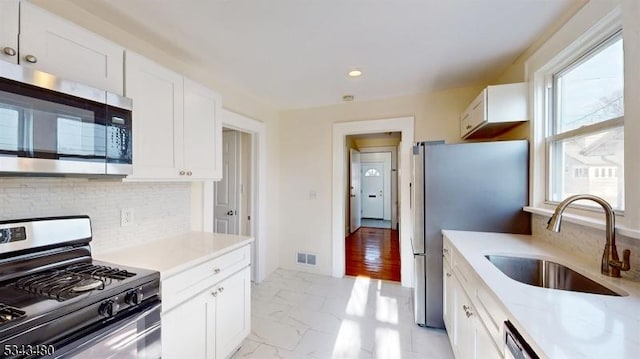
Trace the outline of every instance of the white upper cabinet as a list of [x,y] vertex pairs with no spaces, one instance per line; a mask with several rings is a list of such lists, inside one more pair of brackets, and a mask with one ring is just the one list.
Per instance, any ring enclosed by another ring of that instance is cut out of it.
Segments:
[[460,117],[460,131],[461,137],[466,139],[485,138],[492,138],[502,133],[520,123],[527,121],[527,87],[526,83],[515,83],[511,84],[489,86],[482,91],[467,108]]
[[183,131],[184,137],[183,156],[184,160],[183,166],[186,171],[193,173],[189,175],[195,179],[215,179],[221,177],[221,155],[222,151],[221,124],[218,115],[221,101],[220,96],[211,90],[191,80],[184,78],[184,122]]
[[221,143],[221,126],[217,117],[221,104],[220,96],[209,89],[132,52],[126,51],[126,96],[133,100],[133,173],[128,179],[143,180],[220,180],[221,152],[218,148]]
[[174,179],[179,178],[178,168],[181,166],[180,153],[175,154],[174,149],[182,149],[183,134],[182,130],[183,116],[183,80],[182,76],[132,52],[126,52],[126,88],[125,95],[133,100],[132,120],[133,126],[133,173],[130,177],[134,178],[157,179]]
[[18,63],[18,46],[19,24],[19,0],[0,0],[0,59],[16,64]]
[[[20,2],[20,20],[18,59],[19,64],[53,74],[62,78],[78,82],[121,95],[123,94],[123,60],[124,48],[70,22],[45,11],[27,2]],[[10,1],[8,5],[0,5],[4,17],[4,6],[11,7],[14,1]],[[4,28],[5,24],[0,25]]]

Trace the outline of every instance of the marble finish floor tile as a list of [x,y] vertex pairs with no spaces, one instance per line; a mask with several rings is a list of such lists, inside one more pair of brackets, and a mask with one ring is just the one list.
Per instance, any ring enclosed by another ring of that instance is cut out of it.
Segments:
[[342,279],[289,270],[278,269],[262,283],[252,285],[252,332],[232,358],[245,358],[268,359],[274,358],[329,359],[412,359],[416,358],[435,359],[452,359],[453,354],[445,331],[418,327],[413,321],[411,290],[396,283],[360,277],[356,278],[348,277]]

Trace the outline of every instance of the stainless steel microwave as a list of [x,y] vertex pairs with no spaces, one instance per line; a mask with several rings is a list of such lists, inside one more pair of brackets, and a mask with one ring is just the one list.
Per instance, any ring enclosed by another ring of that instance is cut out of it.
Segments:
[[127,98],[80,84],[64,80],[47,73],[0,61],[0,174],[99,175],[111,175],[122,176],[132,173],[132,101]]

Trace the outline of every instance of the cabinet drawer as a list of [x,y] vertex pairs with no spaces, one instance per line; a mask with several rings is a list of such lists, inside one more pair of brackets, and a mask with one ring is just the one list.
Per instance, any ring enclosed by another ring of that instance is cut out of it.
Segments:
[[206,262],[198,265],[179,274],[162,281],[161,285],[162,291],[163,311],[167,311],[176,305],[192,297],[202,291],[212,286],[250,264],[250,246],[243,247]]

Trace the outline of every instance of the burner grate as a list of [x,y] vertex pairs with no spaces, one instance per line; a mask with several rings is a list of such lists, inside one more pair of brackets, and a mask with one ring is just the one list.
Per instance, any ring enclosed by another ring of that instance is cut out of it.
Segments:
[[26,312],[10,306],[5,305],[0,302],[0,324],[4,324],[24,317],[26,316]]
[[86,263],[82,263],[69,266],[63,269],[46,272],[32,275],[21,278],[14,282],[15,287],[31,293],[44,296],[61,301],[67,300],[87,292],[94,290],[102,290],[114,280],[124,280],[137,274],[122,270],[106,266],[100,266]]
[[135,276],[135,274],[121,269],[112,267],[95,265],[87,263],[82,263],[67,267],[65,270],[69,272],[80,274],[87,274],[93,277],[99,277],[109,279],[123,280],[127,278]]

